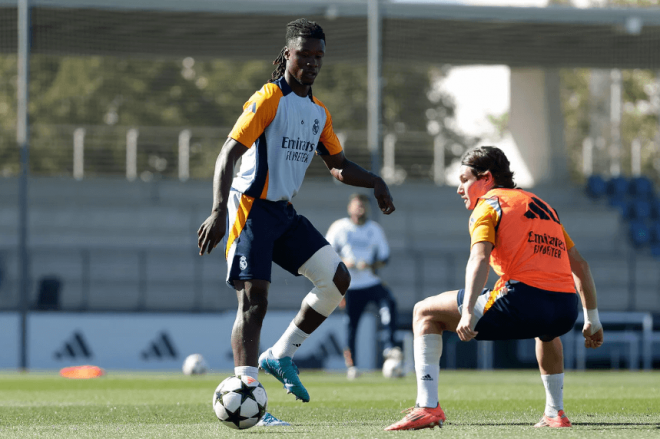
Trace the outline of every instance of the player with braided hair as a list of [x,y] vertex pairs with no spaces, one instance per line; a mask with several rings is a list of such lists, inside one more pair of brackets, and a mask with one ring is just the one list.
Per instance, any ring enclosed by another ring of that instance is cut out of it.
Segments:
[[[372,189],[382,213],[389,214],[395,210],[389,189],[383,179],[348,160],[334,131],[329,111],[312,92],[312,86],[321,68],[325,51],[325,33],[317,23],[301,18],[287,24],[286,45],[273,63],[277,66],[270,81],[250,97],[220,152],[215,165],[212,212],[197,231],[200,254],[210,253],[226,236],[227,284],[237,290],[238,310],[231,337],[236,375],[258,376],[258,366],[278,379],[288,392],[307,403],[311,398],[298,377],[298,371],[292,359],[297,349],[340,303],[350,283],[350,276],[347,268],[321,233],[303,216],[296,212],[291,202],[301,186],[306,171],[314,155],[320,155],[334,179],[349,185]],[[301,309],[279,340],[260,356],[258,351],[262,323],[267,310],[268,296],[273,261],[294,275],[305,275],[315,286],[303,300]],[[241,166],[236,177],[234,170],[239,157]]]
[[286,35],[285,39],[287,44],[281,50],[277,58],[273,61],[273,65],[277,66],[273,72],[269,81],[271,83],[276,81],[285,75],[286,67],[286,51],[291,43],[295,44],[295,42],[298,38],[302,38],[306,39],[311,38],[321,40],[325,43],[325,34],[322,28],[314,22],[303,18],[288,23]]

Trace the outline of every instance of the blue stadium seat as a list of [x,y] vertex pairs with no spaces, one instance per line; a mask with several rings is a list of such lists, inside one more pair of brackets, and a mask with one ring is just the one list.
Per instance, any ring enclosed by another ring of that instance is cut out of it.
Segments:
[[646,220],[651,218],[653,213],[652,209],[653,207],[651,202],[647,200],[640,199],[630,200],[628,215],[632,219]]
[[660,259],[660,244],[652,244],[651,247],[651,253],[654,258],[659,259]]
[[654,193],[655,191],[653,182],[647,177],[642,176],[640,177],[636,177],[631,179],[629,183],[628,192],[632,195],[637,199],[650,199],[654,197]]
[[651,217],[655,219],[660,219],[660,199],[654,198],[651,202]]
[[650,230],[650,234],[651,242],[655,244],[660,244],[660,220],[655,220],[651,225]]
[[628,193],[629,185],[629,181],[625,177],[619,176],[610,179],[607,183],[607,193],[610,198],[616,197],[619,198],[624,198]]
[[649,229],[643,221],[637,220],[631,220],[629,229],[630,233],[630,236],[632,243],[635,247],[641,247],[645,246],[649,244],[651,240],[651,234]]
[[606,194],[607,190],[607,184],[605,180],[602,176],[598,175],[591,175],[587,180],[586,191],[588,196],[596,199],[601,197]]
[[631,219],[630,205],[628,195],[629,181],[624,177],[619,176],[610,179],[607,183],[607,197],[609,205],[618,209],[625,219]]
[[631,202],[623,197],[619,198],[620,197],[613,197],[609,199],[609,205],[613,207],[619,211],[623,218],[627,220],[632,218],[632,207]]

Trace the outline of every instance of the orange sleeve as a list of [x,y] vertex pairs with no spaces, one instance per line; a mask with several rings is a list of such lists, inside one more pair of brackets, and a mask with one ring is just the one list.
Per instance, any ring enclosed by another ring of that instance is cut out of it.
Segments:
[[314,102],[323,107],[326,114],[326,122],[319,140],[319,146],[317,149],[317,154],[322,155],[333,155],[342,151],[343,149],[333,129],[332,122],[332,118],[329,111],[321,101],[314,97]]
[[232,138],[248,148],[250,148],[254,143],[263,133],[266,128],[273,120],[277,112],[279,101],[282,96],[282,92],[278,86],[272,83],[268,83],[252,96],[243,106],[244,111],[238,119],[228,137]]
[[567,233],[563,225],[562,224],[562,228],[564,239],[565,239],[566,249],[567,251],[574,247],[575,245],[571,238],[570,237]]
[[497,209],[493,205],[491,200],[480,200],[470,217],[469,227],[471,238],[471,246],[479,242],[490,241],[495,247],[496,243],[496,228],[500,220],[500,216]]

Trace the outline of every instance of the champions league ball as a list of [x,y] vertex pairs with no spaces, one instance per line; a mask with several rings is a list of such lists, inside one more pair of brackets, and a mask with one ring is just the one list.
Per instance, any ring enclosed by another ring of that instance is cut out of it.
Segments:
[[399,378],[404,376],[404,364],[402,359],[396,358],[388,358],[383,364],[382,370],[383,374],[386,378]]
[[216,389],[213,396],[213,408],[216,415],[223,424],[234,429],[247,429],[257,424],[267,411],[267,395],[265,390],[258,380],[247,376],[232,376],[221,382]]
[[183,363],[182,370],[185,375],[200,375],[205,374],[208,370],[208,365],[204,359],[200,354],[192,354],[187,357]]

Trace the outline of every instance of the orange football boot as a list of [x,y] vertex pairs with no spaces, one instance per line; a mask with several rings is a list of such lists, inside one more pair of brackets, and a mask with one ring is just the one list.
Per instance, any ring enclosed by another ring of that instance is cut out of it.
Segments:
[[538,423],[533,426],[535,427],[549,427],[554,428],[571,427],[572,425],[570,421],[563,410],[559,410],[557,417],[549,417],[544,414],[542,418]]
[[446,417],[439,404],[436,408],[417,407],[417,406],[405,410],[401,413],[407,413],[405,417],[400,421],[391,425],[385,429],[386,431],[401,430],[417,430],[427,428],[433,429],[436,426],[442,427]]

